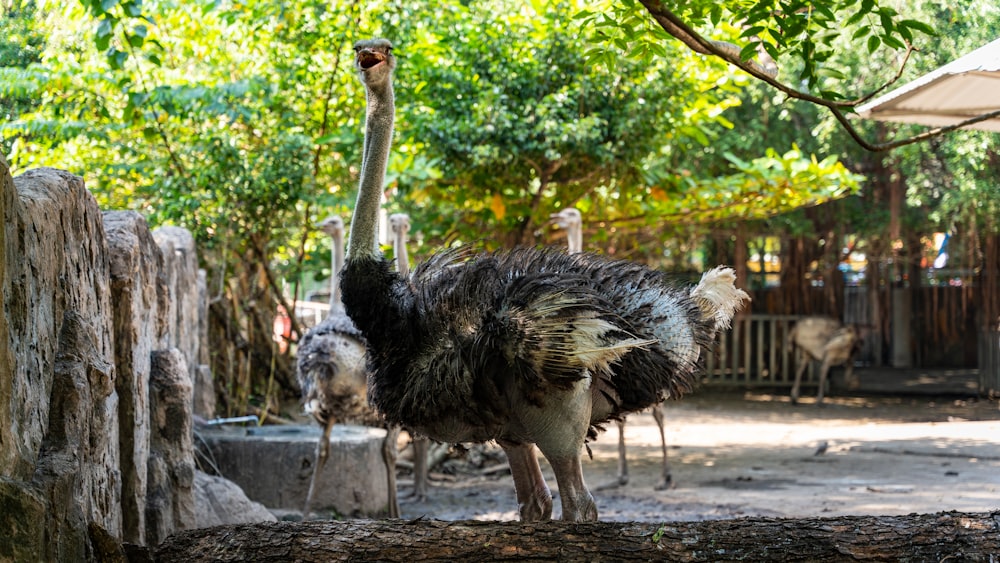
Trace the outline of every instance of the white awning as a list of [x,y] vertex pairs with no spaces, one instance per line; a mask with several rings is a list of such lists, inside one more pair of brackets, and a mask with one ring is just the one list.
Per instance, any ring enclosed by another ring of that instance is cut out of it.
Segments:
[[[946,65],[855,109],[855,113],[862,118],[936,126],[948,126],[984,114],[1000,110],[1000,38]],[[968,128],[1000,132],[1000,118],[994,118],[968,126]]]

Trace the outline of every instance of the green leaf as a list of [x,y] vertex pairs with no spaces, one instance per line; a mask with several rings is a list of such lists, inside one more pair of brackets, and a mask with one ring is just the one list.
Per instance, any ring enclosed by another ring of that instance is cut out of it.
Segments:
[[121,4],[126,14],[131,17],[140,17],[142,14],[142,10],[141,3],[133,0],[128,0]]
[[122,69],[127,58],[127,53],[112,47],[106,53],[106,58],[111,68],[117,70]]
[[102,36],[98,36],[95,40],[95,44],[99,50],[105,50],[109,47],[112,36],[110,35],[106,35]]
[[869,53],[873,53],[880,47],[881,41],[879,37],[875,35],[873,35],[868,38],[867,42],[867,46]]
[[895,49],[902,49],[906,46],[900,41],[894,37],[890,35],[883,35],[882,40],[884,44]]
[[109,12],[118,5],[120,0],[101,0],[100,6],[102,11],[105,13]]
[[895,25],[890,14],[885,11],[880,11],[879,14],[880,21],[882,26],[885,31],[890,33],[895,30]]
[[108,17],[103,17],[99,23],[96,32],[96,38],[101,39],[106,38],[112,35],[114,26],[117,22],[116,18]]
[[910,19],[905,19],[898,22],[898,26],[913,29],[930,36],[936,36],[937,34],[933,27],[923,22]]
[[718,26],[722,18],[722,8],[721,4],[717,3],[713,3],[709,10],[709,19],[713,26]]

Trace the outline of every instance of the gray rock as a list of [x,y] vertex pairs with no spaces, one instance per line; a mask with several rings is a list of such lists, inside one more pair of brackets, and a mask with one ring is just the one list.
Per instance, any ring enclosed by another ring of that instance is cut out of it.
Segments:
[[110,252],[111,289],[113,294],[115,355],[117,373],[116,388],[120,399],[119,410],[122,487],[123,534],[125,542],[145,545],[145,512],[147,489],[147,464],[150,443],[149,382],[153,347],[162,340],[166,324],[159,306],[159,295],[167,289],[161,276],[163,265],[161,254],[143,217],[135,212],[116,211],[104,213],[104,224]]
[[[165,342],[159,348],[176,348],[183,354],[192,384],[199,381],[198,366],[201,365],[200,340],[199,274],[197,254],[193,236],[188,230],[179,227],[169,226],[159,228],[153,231],[153,236],[162,253],[167,291],[165,302],[167,325]],[[199,413],[202,417],[211,418],[213,413]]]
[[[302,510],[316,459],[316,445],[322,431],[317,424],[288,426],[269,426],[245,428],[216,428],[199,430],[200,446],[206,448],[206,456],[213,460],[219,473],[239,485],[250,499],[264,504],[270,509]],[[332,513],[342,516],[376,516],[386,514],[389,500],[386,469],[381,452],[386,433],[384,429],[338,424],[333,427],[330,438],[330,456],[321,474],[313,504],[316,513]]]
[[153,351],[150,379],[150,416],[151,426],[147,505],[146,510],[146,542],[155,546],[173,532],[193,527],[195,521],[193,440],[191,403],[192,385],[184,356],[178,349]]
[[222,477],[210,475],[201,471],[195,471],[195,496],[196,514],[195,527],[201,528],[219,525],[277,521],[276,517],[261,504],[250,500],[238,485]]

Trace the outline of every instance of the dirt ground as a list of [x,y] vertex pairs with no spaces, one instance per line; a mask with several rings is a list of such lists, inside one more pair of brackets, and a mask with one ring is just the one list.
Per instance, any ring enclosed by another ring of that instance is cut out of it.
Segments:
[[[996,401],[926,397],[832,397],[821,408],[808,399],[794,406],[783,396],[738,392],[703,391],[666,405],[666,431],[674,488],[655,491],[660,475],[661,452],[658,430],[649,411],[628,417],[626,428],[630,481],[626,486],[594,490],[617,479],[618,428],[612,425],[591,446],[593,458],[584,460],[584,478],[594,493],[601,521],[686,521],[758,516],[792,517],[926,513],[952,510],[974,512],[1000,509],[1000,411]],[[516,501],[509,472],[488,473],[466,467],[447,476],[447,464],[433,476],[429,497],[421,502],[409,496],[413,482],[402,475],[400,485],[402,517],[409,518],[517,520]],[[504,460],[497,450],[486,450],[482,467],[495,468]],[[561,513],[553,475],[542,457],[543,471],[556,498],[553,517]]]

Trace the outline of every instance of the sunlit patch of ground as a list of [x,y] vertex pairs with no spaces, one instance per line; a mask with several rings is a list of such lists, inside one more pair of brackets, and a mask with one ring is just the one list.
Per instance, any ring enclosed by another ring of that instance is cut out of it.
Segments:
[[[654,490],[660,479],[660,438],[651,414],[645,412],[629,416],[626,427],[630,480],[626,486],[594,492],[602,520],[670,521],[727,518],[752,515],[798,517],[833,515],[925,513],[952,510],[973,512],[1000,509],[1000,411],[994,401],[912,398],[830,397],[822,408],[806,400],[794,406],[782,395],[730,393],[701,394],[666,404],[666,431],[675,488],[663,491]],[[499,520],[516,520],[516,503],[509,473],[433,485],[427,502],[403,502],[404,517],[424,516],[451,520],[469,518]],[[584,477],[591,486],[614,481],[617,475],[618,429],[613,425],[590,446],[594,459],[584,459]],[[553,490],[556,482],[543,460],[543,471]],[[561,513],[557,497],[553,515]]]

